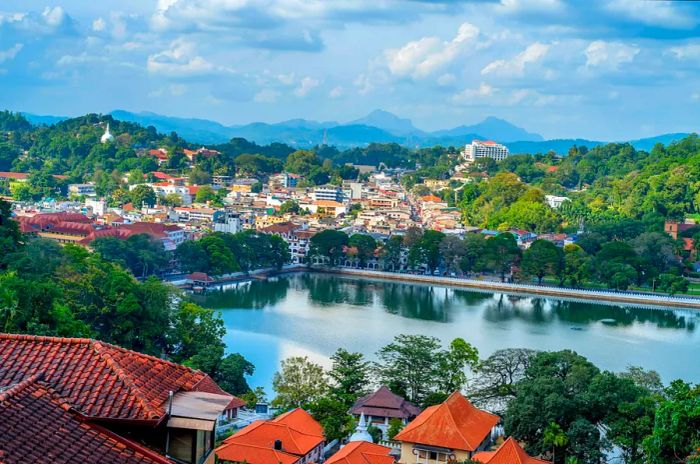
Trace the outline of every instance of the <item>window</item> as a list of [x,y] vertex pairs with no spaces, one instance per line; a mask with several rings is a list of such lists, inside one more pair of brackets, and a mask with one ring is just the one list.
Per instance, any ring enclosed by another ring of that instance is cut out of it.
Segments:
[[438,453],[433,451],[432,450],[429,454],[429,458],[432,462],[433,461],[437,460]]

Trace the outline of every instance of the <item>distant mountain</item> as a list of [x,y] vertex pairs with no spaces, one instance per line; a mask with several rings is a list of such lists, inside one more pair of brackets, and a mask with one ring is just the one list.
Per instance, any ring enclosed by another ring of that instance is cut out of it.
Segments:
[[406,136],[412,134],[424,134],[426,133],[416,128],[410,119],[401,118],[392,113],[382,110],[375,110],[364,117],[347,123],[349,125],[360,125],[376,127],[390,133],[400,136]]
[[[321,122],[303,119],[293,119],[276,123],[256,122],[244,125],[226,126],[217,122],[204,119],[171,117],[149,112],[134,113],[122,110],[116,110],[110,113],[117,120],[135,122],[145,126],[153,126],[161,133],[177,132],[183,138],[194,143],[205,144],[223,143],[235,137],[240,137],[259,144],[284,143],[296,148],[308,148],[325,143],[342,148],[364,146],[374,142],[393,142],[414,148],[439,145],[459,147],[476,139],[490,139],[506,144],[512,153],[545,153],[551,150],[564,156],[573,145],[591,148],[608,142],[580,139],[566,139],[544,140],[539,134],[533,133],[496,117],[489,117],[477,124],[459,126],[451,129],[428,132],[416,128],[411,121],[382,110],[375,110],[364,117],[345,123],[330,121]],[[666,144],[686,137],[688,133],[672,133],[629,141],[635,148],[650,151],[656,143]],[[45,116],[23,113],[30,122],[37,125],[50,125],[68,118],[57,116]]]
[[110,113],[111,116],[119,120],[139,123],[144,126],[154,126],[159,132],[164,133],[177,132],[178,135],[189,141],[206,144],[222,143],[230,140],[233,136],[233,128],[225,126],[217,122],[209,120],[192,118],[184,118],[165,116],[149,112],[134,113],[122,110],[115,110]]
[[64,120],[69,119],[68,117],[47,115],[39,115],[28,113],[21,113],[31,124],[39,126],[44,125],[48,126],[60,122]]
[[[532,141],[518,141],[504,144],[509,148],[511,153],[546,153],[550,151],[554,151],[561,155],[566,155],[571,147],[575,145],[580,147],[585,146],[590,149],[610,142],[588,140],[586,139],[552,139],[554,140]],[[665,145],[684,138],[691,134],[685,133],[671,133],[652,137],[626,141],[617,141],[620,143],[630,143],[635,149],[647,151],[651,150],[655,144],[660,143]]]
[[520,141],[540,141],[544,140],[542,136],[538,134],[528,132],[524,129],[516,126],[504,120],[490,116],[480,123],[468,126],[465,125],[456,127],[452,129],[433,132],[431,135],[436,136],[461,136],[469,134],[480,134],[482,138],[492,139],[502,143]]

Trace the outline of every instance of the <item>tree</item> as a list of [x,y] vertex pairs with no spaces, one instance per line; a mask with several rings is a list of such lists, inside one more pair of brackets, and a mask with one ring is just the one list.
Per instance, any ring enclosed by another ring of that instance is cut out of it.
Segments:
[[381,255],[384,270],[390,270],[395,271],[400,269],[401,265],[402,242],[403,238],[398,235],[394,235],[385,241],[381,249]]
[[0,200],[0,270],[7,266],[6,258],[20,247],[22,243],[22,236],[17,222],[11,219],[11,207],[9,203],[1,199]]
[[368,393],[368,386],[370,383],[369,372],[370,374],[370,364],[361,353],[352,353],[340,347],[331,357],[333,364],[331,369],[328,374],[332,382],[332,391],[334,395],[343,401],[348,409],[360,397]]
[[348,238],[348,245],[355,248],[357,251],[357,257],[359,261],[360,267],[364,267],[368,259],[372,258],[377,247],[375,239],[369,235],[361,234],[354,234]]
[[440,253],[448,270],[455,272],[459,271],[461,268],[462,261],[467,252],[465,242],[456,235],[447,235],[442,241],[439,246]]
[[336,265],[344,253],[344,249],[348,244],[348,236],[344,232],[328,229],[311,236],[310,242],[309,257],[312,258],[316,257],[327,258],[331,266]]
[[568,244],[563,247],[564,257],[564,264],[563,271],[561,274],[560,284],[564,285],[564,282],[568,282],[570,286],[577,287],[584,283],[589,275],[589,259],[587,253],[578,244]]
[[665,397],[658,406],[655,417],[652,432],[643,442],[643,448],[648,462],[662,464],[685,463],[697,462],[697,450],[700,445],[700,388],[676,379],[666,390]]
[[301,407],[305,407],[320,400],[330,390],[326,374],[320,365],[310,362],[308,357],[291,357],[282,361],[280,370],[273,376],[273,388],[277,395],[272,404],[285,410]]
[[440,374],[435,360],[439,358],[440,345],[438,338],[421,335],[410,335],[402,334],[394,337],[394,341],[379,350],[375,367],[378,378],[393,391],[407,396],[409,400],[415,403],[421,403],[426,396],[436,385],[436,377]]
[[496,272],[500,275],[501,281],[505,281],[506,274],[510,272],[512,266],[520,256],[520,250],[517,245],[515,238],[511,233],[502,233],[486,241],[486,259],[488,263],[488,267]]
[[467,384],[467,376],[466,369],[472,369],[479,363],[479,354],[476,348],[461,338],[455,338],[450,344],[449,349],[441,353],[438,359],[438,365],[442,375],[438,377],[438,389],[440,392],[449,393],[460,390]]
[[257,404],[261,403],[265,403],[267,400],[265,391],[263,387],[258,386],[251,390],[240,395],[240,398],[246,402],[246,408],[253,410]]
[[241,395],[251,390],[245,377],[253,375],[255,368],[253,364],[238,353],[233,353],[222,358],[214,377],[218,385],[224,390],[234,395]]
[[601,456],[602,438],[595,425],[603,420],[604,415],[599,407],[592,408],[590,404],[589,387],[599,371],[591,362],[571,351],[566,350],[557,352],[541,352],[532,357],[522,379],[515,384],[515,397],[508,402],[504,423],[506,434],[523,441],[528,444],[527,449],[532,454],[542,454],[550,447],[544,440],[544,432],[551,422],[557,422],[569,439],[568,445],[562,448],[557,461],[562,463],[564,454],[574,455],[585,463],[597,463]]
[[343,401],[332,395],[325,395],[317,398],[313,401],[309,403],[305,407],[308,411],[323,427],[326,440],[342,439],[348,436],[352,431],[354,427],[354,418],[348,412],[348,407]]
[[280,206],[279,210],[280,214],[284,214],[289,213],[298,214],[300,210],[299,203],[293,200],[285,200]]
[[425,264],[431,272],[436,269],[440,263],[441,258],[440,251],[440,244],[445,237],[444,233],[433,230],[426,230],[419,240],[409,249],[409,263],[414,267],[418,267]]
[[137,185],[134,189],[129,192],[129,196],[133,205],[139,208],[145,206],[152,207],[156,204],[157,198],[156,194],[152,188],[146,185],[140,184],[142,185]]
[[175,254],[176,258],[180,264],[182,270],[189,273],[198,271],[208,273],[209,271],[209,259],[207,251],[198,241],[192,241],[188,240],[183,242],[176,247]]
[[543,438],[543,443],[552,447],[552,461],[556,463],[556,452],[557,448],[563,448],[568,443],[568,439],[566,435],[560,426],[556,422],[552,422],[548,424],[544,431]]
[[687,292],[689,285],[689,281],[681,276],[676,275],[668,273],[664,273],[659,275],[658,280],[656,287],[662,291],[669,293],[671,295],[678,293],[683,293]]
[[217,199],[216,191],[212,187],[207,185],[203,185],[198,188],[195,198],[196,203],[206,203]]
[[476,402],[484,405],[488,405],[495,411],[500,413],[504,410],[507,402],[516,397],[516,387],[518,382],[525,377],[525,372],[537,351],[526,349],[514,349],[499,349],[482,361],[475,368],[475,377],[470,390],[470,398]]
[[523,254],[520,267],[524,275],[535,275],[538,279],[538,285],[541,285],[544,277],[548,275],[559,276],[563,268],[563,254],[562,250],[552,243],[546,240],[535,240]]
[[396,435],[404,428],[403,421],[398,418],[393,418],[389,420],[389,426],[387,430],[387,433],[389,440],[393,440]]
[[160,199],[160,203],[165,206],[176,207],[182,206],[182,198],[179,194],[175,193],[168,193]]

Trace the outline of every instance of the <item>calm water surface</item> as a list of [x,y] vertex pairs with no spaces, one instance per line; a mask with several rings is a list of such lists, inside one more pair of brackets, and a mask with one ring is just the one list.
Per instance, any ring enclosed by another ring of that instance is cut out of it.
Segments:
[[657,370],[667,382],[677,377],[696,382],[700,381],[700,311],[646,309],[578,303],[546,298],[528,298],[476,292],[448,287],[316,274],[295,274],[262,281],[242,282],[224,291],[197,298],[199,303],[221,311],[227,330],[225,340],[229,351],[241,353],[257,366],[255,373],[249,380],[250,386],[263,386],[270,395],[272,377],[282,359],[296,355],[305,355],[328,367],[328,357],[339,347],[364,353],[371,359],[376,351],[401,333],[432,335],[447,343],[456,337],[461,337],[476,346],[483,358],[499,348],[522,347],[543,350],[572,349],[585,356],[602,368],[617,371],[624,370],[629,364]]

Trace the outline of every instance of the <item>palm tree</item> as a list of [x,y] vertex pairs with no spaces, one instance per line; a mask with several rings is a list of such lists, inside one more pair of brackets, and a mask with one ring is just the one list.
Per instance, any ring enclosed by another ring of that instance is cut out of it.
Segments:
[[566,435],[560,426],[556,422],[551,422],[544,430],[543,440],[544,444],[552,446],[552,462],[556,464],[556,449],[563,447],[568,443],[568,439]]

